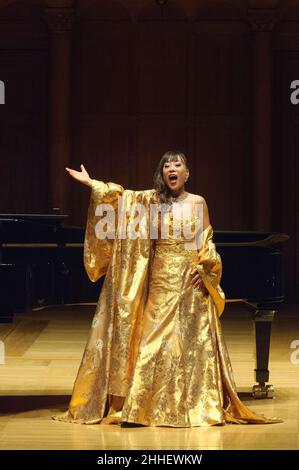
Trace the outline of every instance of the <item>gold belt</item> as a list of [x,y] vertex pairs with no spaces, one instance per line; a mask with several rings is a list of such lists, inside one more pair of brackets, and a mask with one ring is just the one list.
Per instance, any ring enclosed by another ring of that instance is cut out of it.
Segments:
[[190,243],[195,242],[195,239],[157,239],[156,241],[156,245],[172,245]]

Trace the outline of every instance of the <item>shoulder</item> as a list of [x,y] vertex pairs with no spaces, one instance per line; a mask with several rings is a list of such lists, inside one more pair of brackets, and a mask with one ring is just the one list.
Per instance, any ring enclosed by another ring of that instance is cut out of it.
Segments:
[[206,199],[201,195],[194,194],[190,193],[196,203],[200,203],[206,205],[207,203],[206,204]]
[[194,194],[193,196],[196,204],[200,204],[202,205],[203,213],[202,212],[203,220],[203,229],[205,230],[210,224],[209,210],[207,204],[206,200],[202,195],[198,195]]

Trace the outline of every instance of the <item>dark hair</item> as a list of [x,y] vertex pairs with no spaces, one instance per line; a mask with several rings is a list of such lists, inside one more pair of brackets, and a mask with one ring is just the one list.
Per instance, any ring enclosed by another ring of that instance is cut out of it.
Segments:
[[163,179],[163,171],[164,163],[170,161],[177,161],[179,156],[188,169],[187,159],[184,153],[180,151],[176,150],[172,150],[166,152],[161,159],[158,165],[153,177],[154,187],[156,189],[156,193],[161,203],[170,204],[171,191],[165,183]]

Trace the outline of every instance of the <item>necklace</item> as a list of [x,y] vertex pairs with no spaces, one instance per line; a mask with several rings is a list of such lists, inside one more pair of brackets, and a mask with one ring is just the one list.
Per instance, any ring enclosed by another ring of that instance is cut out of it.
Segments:
[[182,201],[187,198],[188,194],[189,194],[188,192],[184,192],[183,195],[180,195],[176,197],[172,196],[170,198],[170,202],[172,203]]

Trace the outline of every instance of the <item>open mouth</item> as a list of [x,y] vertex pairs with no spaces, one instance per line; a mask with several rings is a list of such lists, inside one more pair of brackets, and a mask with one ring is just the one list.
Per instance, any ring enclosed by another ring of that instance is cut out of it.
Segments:
[[169,178],[169,180],[171,184],[175,184],[178,179],[178,176],[176,175],[170,175]]

